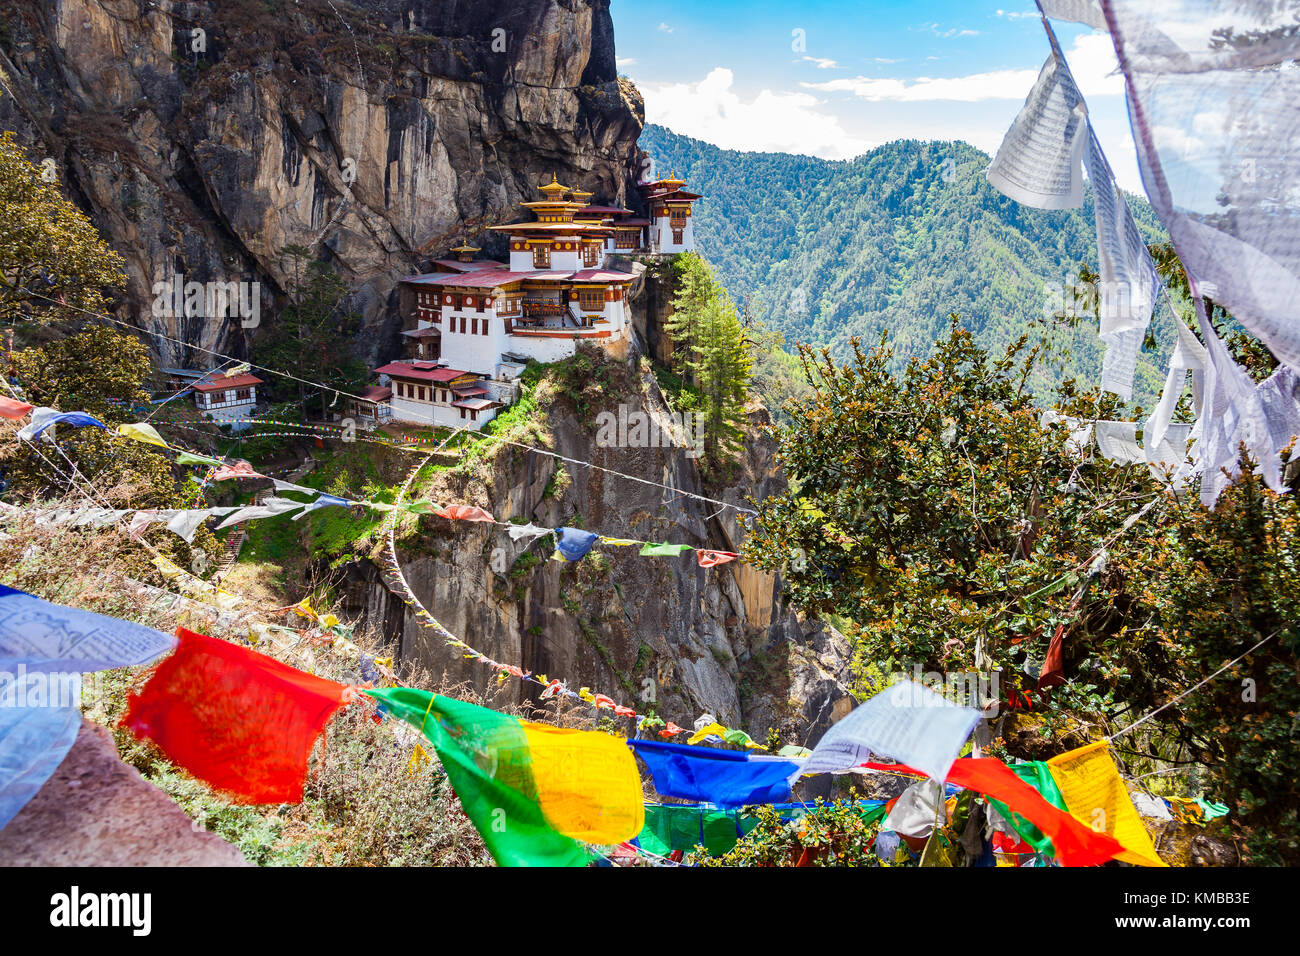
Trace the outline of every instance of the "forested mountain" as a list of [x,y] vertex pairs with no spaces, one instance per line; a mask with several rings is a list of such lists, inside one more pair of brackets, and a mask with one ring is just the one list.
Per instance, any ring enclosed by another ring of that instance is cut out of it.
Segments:
[[[1079,210],[1043,211],[1021,205],[996,192],[983,177],[990,157],[966,143],[902,140],[883,145],[851,161],[830,161],[802,155],[728,151],[650,124],[639,143],[655,160],[661,175],[674,171],[706,198],[696,205],[696,247],[717,269],[726,288],[756,316],[785,335],[789,348],[797,341],[829,346],[842,359],[853,334],[872,346],[886,327],[899,355],[927,354],[955,311],[985,347],[1000,347],[1045,318],[1048,285],[1073,282],[1081,263],[1097,265],[1091,190]],[[1069,350],[1062,362],[1040,369],[1033,384],[1041,397],[1063,376],[1098,377],[1102,354],[1094,319],[1086,318],[1073,330],[1053,321],[1054,339]],[[1158,349],[1142,354],[1133,401],[1149,409],[1158,392],[1171,337],[1167,309],[1160,307],[1154,329]],[[1131,197],[1135,215],[1149,242],[1162,238],[1164,232],[1145,201]]]

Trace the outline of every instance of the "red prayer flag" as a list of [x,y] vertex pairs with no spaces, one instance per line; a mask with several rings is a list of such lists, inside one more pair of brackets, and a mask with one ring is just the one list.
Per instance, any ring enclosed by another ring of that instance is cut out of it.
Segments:
[[6,397],[0,396],[0,417],[7,419],[16,420],[20,419],[27,415],[34,407],[30,404]]
[[[1123,851],[1123,847],[1109,834],[1095,832],[1082,824],[1070,814],[1052,805],[1001,761],[994,758],[958,758],[947,775],[947,782],[997,799],[1034,825],[1051,840],[1057,861],[1066,866],[1090,866],[1105,863]],[[865,768],[925,776],[920,772],[901,764],[887,765],[866,762]]]
[[177,627],[178,648],[162,661],[140,692],[130,694],[122,723],[139,738],[153,741],[172,762],[239,803],[299,803],[302,798],[311,750],[330,717],[345,700],[348,686],[319,678],[237,645]]
[[229,479],[256,478],[264,478],[265,476],[255,471],[252,465],[244,460],[231,465],[226,465],[217,470],[212,476],[211,481],[221,481]]
[[482,509],[475,506],[463,505],[448,505],[432,513],[437,516],[455,520],[463,520],[483,522],[495,522],[493,516]]
[[1050,643],[1048,652],[1040,672],[1037,688],[1040,691],[1066,683],[1064,672],[1062,643],[1066,625],[1062,624],[1057,626]]
[[697,561],[700,566],[706,568],[732,561],[738,557],[737,553],[713,550],[697,550]]

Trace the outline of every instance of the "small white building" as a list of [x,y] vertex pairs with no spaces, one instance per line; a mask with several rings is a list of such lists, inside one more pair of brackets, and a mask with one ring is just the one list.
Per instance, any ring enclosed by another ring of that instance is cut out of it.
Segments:
[[502,404],[492,398],[492,392],[480,382],[480,377],[472,372],[447,367],[436,362],[411,360],[390,363],[377,369],[382,384],[386,378],[392,388],[389,404],[391,421],[421,425],[478,430],[495,416]]
[[233,430],[240,431],[250,426],[233,420],[252,417],[257,402],[257,387],[264,381],[246,372],[232,376],[222,373],[210,373],[193,384],[196,406],[202,416],[219,423],[229,423]]

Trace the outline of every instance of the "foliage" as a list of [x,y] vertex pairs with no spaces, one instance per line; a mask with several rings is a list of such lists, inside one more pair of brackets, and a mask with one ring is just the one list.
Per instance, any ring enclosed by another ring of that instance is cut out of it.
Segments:
[[108,305],[104,290],[124,286],[123,259],[109,249],[86,216],[61,194],[57,178],[43,175],[43,169],[55,169],[52,165],[39,168],[31,163],[11,131],[0,134],[0,321],[9,326],[19,321],[49,322],[62,319],[83,319],[84,312],[103,313]]
[[825,867],[880,866],[872,848],[880,825],[866,822],[856,797],[828,803],[819,797],[812,808],[794,821],[784,822],[775,808],[766,805],[747,808],[743,813],[759,822],[727,853],[714,858],[699,852],[691,861],[701,866],[783,866],[808,865]]
[[[1229,800],[1258,860],[1300,859],[1294,834],[1300,767],[1294,715],[1300,707],[1295,667],[1300,618],[1296,603],[1298,514],[1293,495],[1277,496],[1248,476],[1229,490],[1212,513],[1193,494],[1167,495],[1145,466],[1120,466],[1100,458],[1083,461],[1067,447],[1068,429],[1043,426],[1027,387],[1034,352],[1018,341],[993,360],[956,321],[930,357],[911,360],[895,375],[885,344],[866,354],[853,342],[851,362],[841,368],[824,352],[802,351],[815,395],[791,406],[793,425],[774,428],[794,494],[766,500],[746,551],[761,569],[779,571],[797,608],[840,617],[853,644],[857,692],[868,695],[894,672],[997,673],[1001,705],[1028,690],[1034,709],[1010,714],[990,752],[1039,760],[1120,728],[1177,697],[1271,633],[1277,637],[1216,683],[1187,697],[1114,746],[1132,767],[1203,764],[1215,798]],[[1115,402],[1066,382],[1058,409],[1088,419],[1112,417]],[[1052,639],[1059,630],[1066,682],[1043,693],[1036,684]],[[1243,700],[1241,679],[1254,679],[1258,698]]]
[[750,346],[734,304],[718,283],[707,263],[693,252],[677,256],[674,265],[677,293],[673,301],[673,313],[664,328],[672,339],[677,363],[688,372],[699,399],[698,412],[704,419],[704,449],[707,462],[715,467],[732,458],[739,449],[743,432],[744,411],[753,363]]

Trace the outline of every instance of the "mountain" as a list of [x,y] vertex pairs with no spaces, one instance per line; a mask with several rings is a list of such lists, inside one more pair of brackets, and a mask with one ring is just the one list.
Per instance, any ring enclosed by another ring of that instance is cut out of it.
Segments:
[[[674,171],[705,197],[696,207],[695,231],[698,250],[713,263],[733,299],[748,303],[751,313],[786,336],[788,348],[797,342],[829,346],[839,359],[846,356],[851,335],[873,346],[886,328],[899,356],[926,354],[954,311],[986,348],[1003,346],[1045,319],[1047,284],[1065,285],[1075,279],[1080,263],[1098,264],[1091,190],[1078,210],[1043,211],[1021,205],[996,192],[983,176],[990,157],[964,142],[891,141],[851,161],[831,161],[803,155],[726,150],[651,124],[639,140],[662,174]],[[1058,367],[1040,367],[1033,384],[1041,398],[1062,378],[1073,374],[1095,382],[1103,354],[1093,320],[1086,318],[1071,330],[1057,324],[1053,338],[1069,350]],[[1141,355],[1133,402],[1150,408],[1159,390],[1173,333],[1159,311],[1155,327],[1156,350]],[[1145,201],[1130,196],[1136,219],[1149,242],[1164,239],[1163,229]]]

